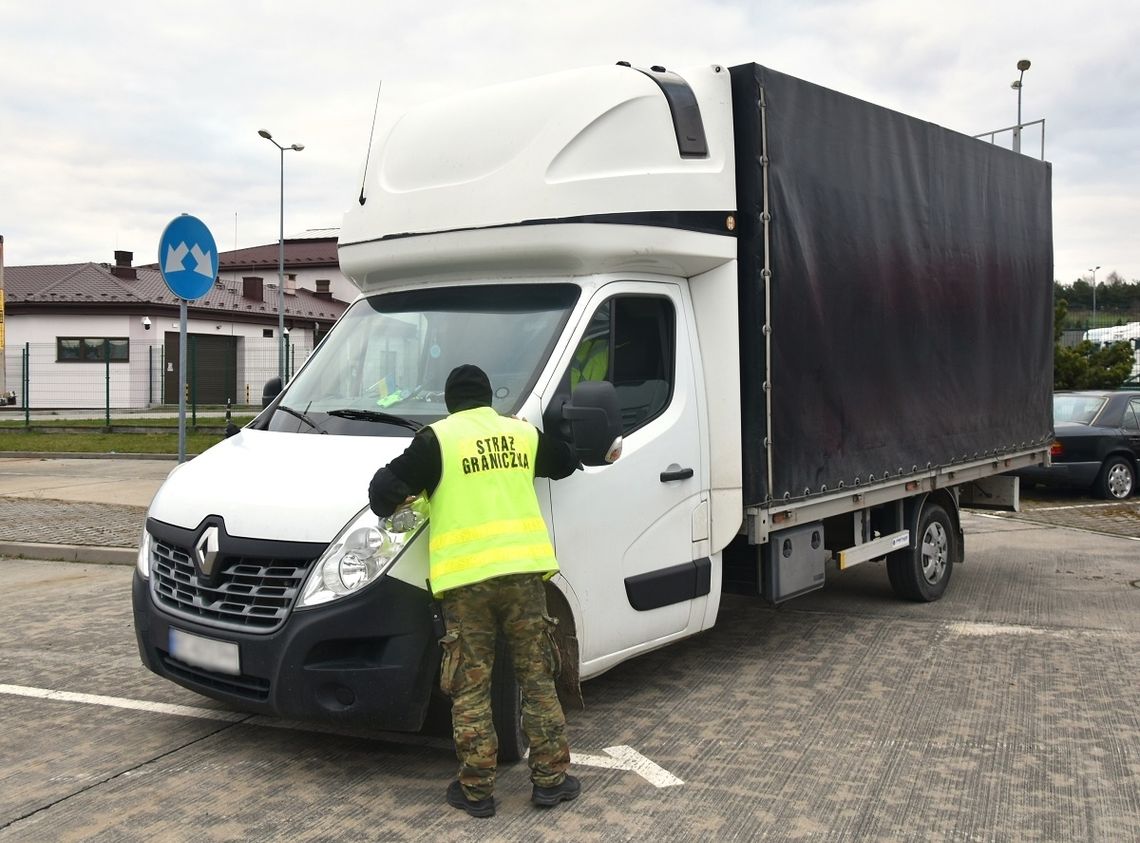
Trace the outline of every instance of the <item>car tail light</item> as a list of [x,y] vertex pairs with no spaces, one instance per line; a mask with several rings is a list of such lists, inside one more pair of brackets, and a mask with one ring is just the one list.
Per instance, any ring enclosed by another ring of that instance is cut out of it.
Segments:
[[1055,440],[1051,445],[1050,452],[1051,457],[1058,457],[1062,455],[1064,451],[1064,447],[1060,441]]

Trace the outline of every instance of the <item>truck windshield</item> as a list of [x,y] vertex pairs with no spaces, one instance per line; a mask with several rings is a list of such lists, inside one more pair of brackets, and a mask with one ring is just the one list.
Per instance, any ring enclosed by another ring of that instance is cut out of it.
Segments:
[[491,381],[494,408],[503,413],[516,413],[533,387],[580,293],[576,284],[506,284],[435,287],[373,295],[354,303],[287,389],[278,405],[287,408],[269,420],[270,429],[363,435],[408,435],[408,429],[445,417],[444,386],[448,374],[458,365],[471,362],[486,371]]

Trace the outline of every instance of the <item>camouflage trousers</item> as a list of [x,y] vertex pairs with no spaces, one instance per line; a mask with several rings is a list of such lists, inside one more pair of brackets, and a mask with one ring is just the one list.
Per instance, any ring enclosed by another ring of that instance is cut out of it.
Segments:
[[570,761],[563,710],[557,696],[554,678],[558,671],[558,654],[552,636],[555,622],[547,614],[542,576],[536,573],[501,577],[447,591],[440,597],[448,631],[442,640],[441,689],[452,698],[453,739],[460,764],[458,778],[469,798],[482,800],[493,793],[499,743],[493,724],[491,706],[491,681],[497,634],[505,637],[522,697],[522,727],[530,742],[529,762],[532,782],[546,788],[561,783]]

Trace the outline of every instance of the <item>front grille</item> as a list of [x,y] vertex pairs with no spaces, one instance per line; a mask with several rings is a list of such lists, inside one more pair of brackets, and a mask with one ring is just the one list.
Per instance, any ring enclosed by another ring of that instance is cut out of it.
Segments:
[[197,685],[203,686],[254,701],[263,701],[269,698],[270,682],[265,679],[245,675],[235,676],[220,673],[189,665],[174,658],[164,651],[158,650],[159,656],[165,669],[172,675]]
[[221,559],[222,571],[216,585],[199,578],[190,550],[154,539],[151,557],[152,591],[158,603],[175,614],[198,621],[209,621],[212,625],[252,632],[270,632],[281,626],[290,610],[314,560],[285,560],[232,556]]

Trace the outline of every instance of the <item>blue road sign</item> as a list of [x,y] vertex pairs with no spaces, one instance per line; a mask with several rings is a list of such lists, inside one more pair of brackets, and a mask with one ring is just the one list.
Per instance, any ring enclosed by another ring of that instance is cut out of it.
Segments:
[[173,219],[166,227],[160,239],[158,256],[161,275],[173,294],[185,300],[199,299],[211,289],[218,270],[218,255],[214,238],[205,224],[195,217],[184,214]]

